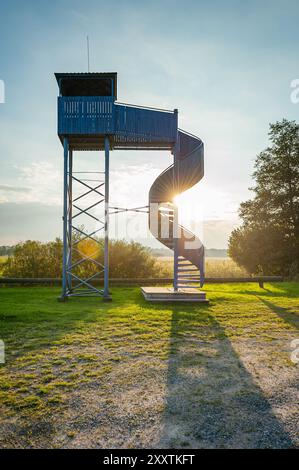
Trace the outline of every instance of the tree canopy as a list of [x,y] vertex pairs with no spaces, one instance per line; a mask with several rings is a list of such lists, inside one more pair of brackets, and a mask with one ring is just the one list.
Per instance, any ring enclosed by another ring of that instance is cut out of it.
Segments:
[[291,276],[298,274],[299,270],[299,127],[296,122],[285,119],[270,125],[269,136],[271,145],[257,156],[255,163],[253,176],[255,183],[254,187],[250,188],[254,194],[254,198],[240,204],[239,214],[243,222],[242,226],[233,231],[229,240],[229,255],[240,265],[246,268],[250,273],[270,275],[280,274]]

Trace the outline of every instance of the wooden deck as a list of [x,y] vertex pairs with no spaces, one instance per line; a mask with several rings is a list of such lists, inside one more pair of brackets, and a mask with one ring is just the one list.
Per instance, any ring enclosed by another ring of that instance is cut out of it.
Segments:
[[206,293],[197,289],[187,289],[181,288],[176,291],[170,287],[141,287],[141,290],[145,299],[151,302],[196,302],[208,304],[206,303],[210,302],[206,298]]

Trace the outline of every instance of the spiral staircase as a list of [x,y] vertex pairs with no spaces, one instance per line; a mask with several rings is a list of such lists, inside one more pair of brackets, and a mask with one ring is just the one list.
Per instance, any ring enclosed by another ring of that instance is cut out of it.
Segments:
[[176,258],[174,264],[174,289],[193,289],[197,287],[202,287],[204,280],[204,246],[197,236],[189,230],[178,224],[177,234],[175,231],[177,213],[176,207],[173,201],[175,196],[185,191],[193,186],[201,180],[204,174],[204,147],[203,142],[199,138],[179,129],[178,134],[178,140],[173,150],[174,158],[174,163],[161,173],[150,188],[149,197],[149,226],[152,233],[158,240],[168,248],[172,249]]

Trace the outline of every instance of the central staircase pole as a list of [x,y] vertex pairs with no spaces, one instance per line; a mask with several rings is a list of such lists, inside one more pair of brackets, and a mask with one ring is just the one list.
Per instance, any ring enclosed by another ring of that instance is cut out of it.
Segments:
[[[174,260],[174,264],[173,269],[174,267],[173,287],[174,291],[178,291],[178,235],[179,237],[178,230],[178,206],[173,201],[173,223],[172,227],[173,233],[173,244]],[[177,195],[179,192],[179,161],[178,157],[179,151],[179,141],[178,136],[176,143],[174,147],[173,155],[174,159],[173,168],[173,186],[174,184],[173,191],[174,195]]]

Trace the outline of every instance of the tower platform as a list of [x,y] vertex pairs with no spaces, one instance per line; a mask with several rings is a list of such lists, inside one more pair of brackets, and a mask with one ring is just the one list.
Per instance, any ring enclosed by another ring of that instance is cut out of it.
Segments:
[[210,302],[206,297],[206,293],[202,291],[195,289],[189,289],[180,288],[176,291],[171,287],[141,287],[142,294],[147,301],[156,302],[195,302],[208,304]]

